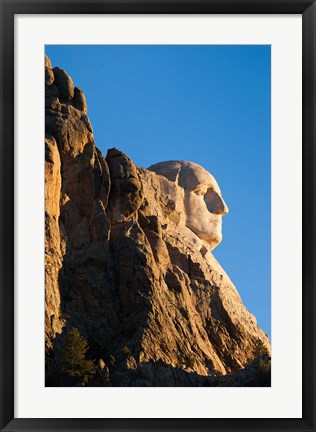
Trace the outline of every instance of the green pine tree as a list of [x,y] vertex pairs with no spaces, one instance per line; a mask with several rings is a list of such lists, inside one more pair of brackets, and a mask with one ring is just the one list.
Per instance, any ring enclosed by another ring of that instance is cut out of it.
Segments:
[[73,378],[77,378],[82,379],[85,384],[91,379],[95,372],[95,366],[93,361],[86,359],[86,353],[89,348],[88,342],[85,338],[81,336],[79,330],[73,327],[68,330],[66,337],[66,339],[61,349],[61,358],[64,368],[64,373],[69,376]]
[[271,361],[269,358],[268,360],[260,359],[256,370],[256,376],[257,382],[259,386],[267,387],[271,386]]
[[255,346],[253,350],[253,357],[254,359],[259,356],[266,354],[268,354],[268,350],[267,348],[262,341],[258,338],[255,344]]

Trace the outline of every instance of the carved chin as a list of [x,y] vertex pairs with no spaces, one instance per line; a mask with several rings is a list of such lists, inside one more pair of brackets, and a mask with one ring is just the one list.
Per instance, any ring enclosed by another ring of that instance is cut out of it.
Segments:
[[209,245],[211,250],[213,250],[222,240],[222,233],[220,232],[212,232],[212,233],[208,235],[203,235],[202,233],[199,237],[203,240],[206,241]]
[[212,230],[203,230],[199,227],[189,226],[187,223],[187,227],[191,229],[201,240],[203,240],[209,244],[211,250],[212,250],[222,241],[222,237],[221,224],[217,224],[219,225],[217,227],[215,223]]

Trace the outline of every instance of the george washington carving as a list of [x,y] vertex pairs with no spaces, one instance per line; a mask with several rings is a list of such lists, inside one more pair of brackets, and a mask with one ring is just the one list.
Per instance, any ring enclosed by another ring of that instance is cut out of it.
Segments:
[[193,162],[181,161],[167,161],[151,165],[148,169],[173,181],[184,190],[185,225],[192,231],[202,240],[208,243],[211,251],[222,241],[222,216],[228,214],[228,208],[222,196],[221,191],[216,181],[212,175],[201,166]]

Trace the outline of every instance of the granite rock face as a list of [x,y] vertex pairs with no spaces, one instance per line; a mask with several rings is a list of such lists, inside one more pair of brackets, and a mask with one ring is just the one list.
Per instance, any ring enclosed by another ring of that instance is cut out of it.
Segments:
[[[253,359],[252,354],[258,340],[262,341],[270,352],[269,339],[257,325],[255,317],[247,311],[234,285],[216,260],[205,242],[197,237],[185,224],[184,189],[174,181],[147,169],[137,167],[129,157],[117,149],[109,149],[105,159],[96,146],[87,113],[87,106],[83,92],[74,86],[68,74],[60,68],[53,68],[47,57],[45,62],[46,108],[45,177],[45,281],[46,299],[45,324],[47,363],[46,369],[48,385],[59,385],[53,377],[58,371],[58,362],[54,361],[54,353],[67,328],[76,327],[89,342],[91,357],[103,365],[99,372],[107,371],[107,380],[96,379],[92,385],[135,386],[184,386],[207,385],[204,380],[240,371]],[[105,370],[104,365],[112,355],[116,365]]]

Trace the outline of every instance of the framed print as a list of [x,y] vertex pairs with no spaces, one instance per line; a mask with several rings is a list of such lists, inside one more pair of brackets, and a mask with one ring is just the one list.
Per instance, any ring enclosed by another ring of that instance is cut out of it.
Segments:
[[1,296],[1,430],[208,430],[315,429],[314,337],[314,262],[313,209],[314,204],[315,2],[205,2],[199,3],[173,2],[19,2],[1,1],[2,80],[1,89]]

